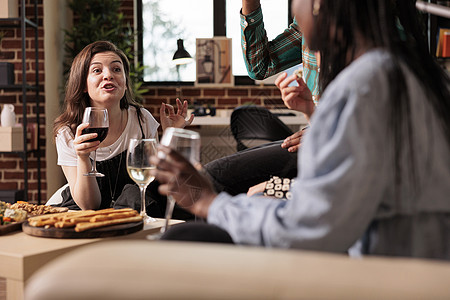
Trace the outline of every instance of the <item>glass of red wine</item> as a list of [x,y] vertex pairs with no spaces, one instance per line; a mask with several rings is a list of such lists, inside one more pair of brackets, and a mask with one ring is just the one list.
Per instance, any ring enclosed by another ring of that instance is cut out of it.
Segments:
[[[103,108],[91,107],[87,107],[84,112],[83,119],[83,123],[89,123],[89,127],[83,129],[82,134],[97,133],[97,137],[87,141],[86,142],[100,141],[100,143],[105,139],[108,133],[109,123],[108,113],[107,109]],[[105,175],[97,171],[96,166],[96,149],[94,153],[92,168],[88,173],[84,174],[85,176],[100,177],[104,177]]]

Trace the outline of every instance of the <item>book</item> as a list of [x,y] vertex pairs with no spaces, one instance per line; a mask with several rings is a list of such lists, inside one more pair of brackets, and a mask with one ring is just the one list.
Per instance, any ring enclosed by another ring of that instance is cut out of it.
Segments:
[[[436,57],[450,57],[450,44],[449,46],[450,40],[450,28],[440,28],[439,33],[437,44],[436,53]],[[445,51],[444,53],[444,49],[445,47]]]

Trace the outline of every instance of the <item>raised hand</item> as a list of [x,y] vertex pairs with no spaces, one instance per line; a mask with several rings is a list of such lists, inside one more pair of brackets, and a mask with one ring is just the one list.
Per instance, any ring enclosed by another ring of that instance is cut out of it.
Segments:
[[[275,82],[276,86],[280,89],[283,101],[288,108],[304,113],[308,120],[314,111],[315,107],[313,100],[311,92],[304,81],[295,74],[288,77],[285,72],[278,76]],[[289,84],[294,81],[298,81],[298,86],[289,86]]]
[[160,117],[161,125],[164,131],[167,127],[172,127],[183,128],[191,124],[194,119],[193,113],[187,121],[186,121],[188,104],[186,100],[182,103],[179,99],[176,99],[177,105],[177,112],[175,113],[174,107],[169,104],[162,103],[160,110]]

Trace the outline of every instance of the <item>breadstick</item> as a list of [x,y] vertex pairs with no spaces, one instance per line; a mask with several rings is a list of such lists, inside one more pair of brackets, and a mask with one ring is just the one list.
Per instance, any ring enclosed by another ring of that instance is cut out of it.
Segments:
[[127,221],[129,218],[138,216],[140,221],[142,219],[138,215],[138,212],[130,208],[118,209],[109,208],[97,211],[92,210],[71,212],[66,212],[49,215],[32,217],[28,219],[30,226],[37,227],[41,227],[45,226],[47,228],[54,226],[56,228],[64,228],[73,227],[80,223],[95,224],[93,228],[111,225],[112,220],[117,224],[131,222],[137,222],[135,221]]
[[64,228],[73,227],[77,224],[75,222],[67,221],[58,221],[60,222],[56,222],[54,225],[55,228]]
[[53,225],[59,220],[50,218],[51,219],[43,220],[33,220],[29,221],[30,226],[37,227],[42,227],[48,225]]
[[117,219],[135,216],[139,214],[135,211],[131,211],[129,212],[116,213],[105,215],[96,216],[91,218],[90,217],[90,222],[96,222],[108,220]]
[[77,212],[64,212],[60,213],[50,214],[44,215],[31,217],[28,219],[29,221],[46,220],[52,218],[57,218],[61,216],[66,216],[66,215],[75,213]]
[[89,222],[92,217],[90,216],[83,216],[79,217],[73,216],[75,217],[70,217],[72,218],[65,220],[68,221],[75,223],[73,224],[84,222]]
[[77,232],[81,232],[90,229],[107,226],[119,224],[126,223],[138,222],[142,220],[142,216],[134,216],[136,217],[131,217],[119,219],[107,220],[106,221],[91,223],[93,222],[85,223],[78,223],[75,227],[75,231]]

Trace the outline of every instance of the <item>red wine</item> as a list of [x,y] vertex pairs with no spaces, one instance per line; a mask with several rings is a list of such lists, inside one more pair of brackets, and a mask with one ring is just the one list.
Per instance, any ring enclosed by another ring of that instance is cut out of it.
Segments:
[[82,134],[98,133],[97,134],[99,135],[97,137],[87,141],[86,142],[100,141],[101,142],[105,139],[108,133],[108,127],[104,127],[94,128],[89,127],[82,130]]

